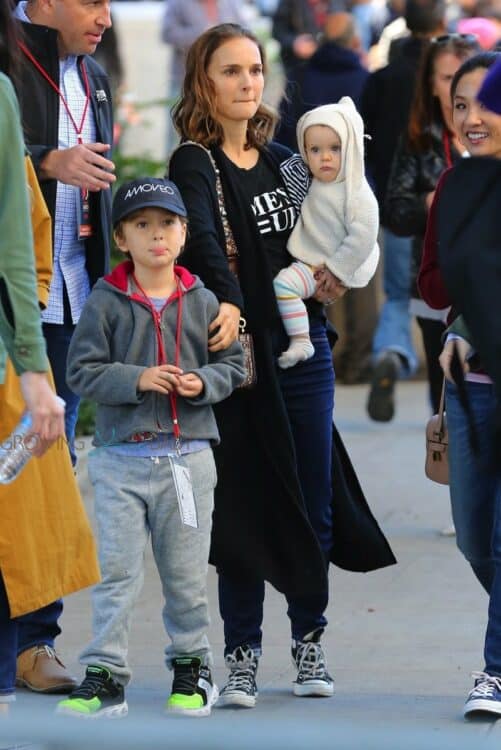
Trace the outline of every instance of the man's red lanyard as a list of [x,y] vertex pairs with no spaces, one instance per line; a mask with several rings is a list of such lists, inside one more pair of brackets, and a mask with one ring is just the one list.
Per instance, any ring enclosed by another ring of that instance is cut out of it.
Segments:
[[451,140],[449,132],[444,127],[442,134],[442,138],[445,154],[446,165],[448,169],[453,166],[451,151]]
[[[154,318],[159,360],[160,364],[167,364],[167,358],[162,334],[161,315],[162,311],[158,312],[148,296],[143,289],[134,274],[132,274],[133,279],[136,286],[148,303]],[[177,312],[175,342],[175,366],[179,368],[182,328],[182,311],[183,297],[178,278],[176,275],[177,301]],[[173,432],[176,443],[176,447],[179,452],[181,433],[178,420],[177,407],[177,393],[171,390],[169,397],[173,426]]]
[[[83,58],[80,64],[85,90],[85,102],[80,124],[78,125],[61,90],[23,42],[18,41],[18,45],[22,51],[42,76],[58,95],[64,107],[76,133],[78,145],[83,143],[82,134],[88,110],[90,98],[90,87],[85,64]],[[81,189],[81,212],[78,230],[78,239],[84,239],[91,236],[93,232],[90,217],[89,191],[85,189]]]
[[58,95],[63,104],[77,136],[77,140],[79,144],[83,143],[82,134],[88,109],[90,98],[90,87],[85,64],[83,58],[80,65],[83,78],[85,93],[85,102],[81,120],[78,126],[76,122],[65,98],[58,86],[43,67],[36,59],[23,42],[18,41],[18,45],[25,55]]

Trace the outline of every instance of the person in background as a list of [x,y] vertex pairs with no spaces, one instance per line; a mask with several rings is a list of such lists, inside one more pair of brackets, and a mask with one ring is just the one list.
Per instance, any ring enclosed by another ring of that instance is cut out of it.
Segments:
[[501,44],[501,8],[497,0],[479,0],[477,7],[477,15],[482,18],[484,18],[495,24],[498,36],[498,41],[494,48],[498,51]]
[[[437,183],[443,171],[457,162],[464,154],[464,147],[454,129],[450,87],[454,75],[464,61],[480,50],[476,37],[451,34],[432,39],[423,59],[417,80],[415,96],[411,109],[407,133],[401,138],[394,157],[392,170],[387,187],[383,216],[386,226],[397,236],[412,237],[411,290],[410,313],[415,315],[421,331],[426,359],[431,413],[438,413],[443,381],[443,375],[439,360],[447,310],[432,310],[421,298],[415,282],[420,265],[428,212]],[[391,418],[394,409],[392,377],[387,377],[388,383],[381,378],[373,385],[369,409],[381,417]],[[396,356],[393,373],[399,370],[400,364]]]
[[[400,136],[406,131],[421,57],[431,38],[444,33],[445,0],[407,0],[405,19],[411,34],[400,42],[398,55],[385,67],[371,74],[363,95],[362,110],[366,132],[372,138],[366,143],[368,176],[374,185],[381,212],[383,258],[383,284],[386,298],[380,314],[373,342],[373,355],[374,369],[367,404],[369,416],[376,421],[387,421],[393,418],[393,390],[397,378],[411,375],[417,367],[417,359],[411,339],[409,306],[411,263],[411,240],[407,237],[397,237],[387,225],[383,212],[391,166]],[[383,389],[384,399],[378,398]]]
[[500,30],[494,20],[480,17],[481,18],[474,18],[462,19],[458,22],[457,27],[458,33],[465,34],[471,34],[476,37],[481,48],[485,50],[492,50],[501,37]]
[[301,116],[306,112],[318,106],[337,102],[344,96],[349,96],[359,110],[363,90],[366,84],[369,74],[361,59],[360,40],[354,19],[350,13],[332,13],[327,16],[320,46],[310,59],[294,71],[294,77],[289,79],[285,94],[280,103],[280,120],[275,139],[295,151],[299,150],[296,138],[296,125]]
[[[476,304],[474,313],[467,304],[468,311],[477,322],[475,328],[493,371],[499,371],[500,334],[499,297],[500,241],[499,228],[499,164],[501,160],[501,115],[489,110],[477,97],[488,72],[500,58],[499,54],[485,52],[468,59],[456,73],[451,86],[454,127],[464,147],[473,158],[462,161],[444,173],[438,185],[431,205],[418,283],[423,299],[434,308],[443,308],[453,303],[449,320],[452,324],[440,359],[446,378],[446,409],[448,426],[450,495],[458,546],[489,597],[488,619],[484,647],[485,667],[473,675],[475,682],[463,709],[464,716],[469,718],[484,712],[498,716],[501,711],[501,481],[499,439],[495,432],[495,415],[499,413],[499,382],[496,389],[475,350],[476,341],[457,314],[463,293],[465,272],[478,300],[485,296],[485,300]],[[455,350],[466,372],[463,392],[451,361]],[[498,77],[494,94],[482,98],[501,111]],[[451,298],[448,287],[455,293]],[[478,315],[482,309],[481,325]]]
[[[103,35],[111,23],[109,0],[84,3],[79,0],[21,0],[13,12],[19,24],[20,70],[16,85],[20,106],[24,134],[52,221],[53,231],[53,274],[47,308],[42,312],[43,329],[57,393],[66,403],[65,419],[66,435],[73,464],[76,460],[74,440],[79,400],[66,383],[66,357],[72,334],[92,285],[106,272],[109,262],[109,222],[111,207],[110,185],[115,181],[113,162],[109,158],[113,135],[111,95],[106,75],[92,57]],[[75,684],[54,650],[54,642],[60,631],[58,620],[62,611],[62,601],[57,601],[25,619],[19,633],[18,681],[38,692],[51,692],[56,681],[59,691],[63,683],[69,691]]]
[[331,2],[327,0],[280,0],[273,18],[272,35],[280,43],[280,54],[285,74],[286,80],[294,79],[297,67],[311,58],[318,48],[318,37],[324,28],[327,16],[331,8]]

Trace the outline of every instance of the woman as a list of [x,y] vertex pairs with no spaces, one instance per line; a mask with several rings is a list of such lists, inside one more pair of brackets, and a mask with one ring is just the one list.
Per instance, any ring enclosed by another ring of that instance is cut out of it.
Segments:
[[418,78],[416,92],[410,115],[407,137],[401,140],[395,155],[385,203],[385,216],[388,227],[397,235],[413,237],[413,247],[411,303],[410,311],[416,316],[422,335],[426,358],[431,406],[434,414],[438,411],[443,377],[438,360],[442,347],[441,338],[444,331],[445,311],[432,311],[420,298],[415,281],[420,264],[428,211],[441,173],[456,162],[463,155],[464,149],[454,132],[450,99],[450,85],[453,77],[463,61],[480,49],[474,36],[452,34],[442,36],[432,40],[424,56]]
[[[285,246],[296,216],[280,175],[280,163],[290,155],[286,148],[270,143],[275,118],[262,103],[265,63],[262,48],[251,33],[233,24],[223,24],[202,34],[189,51],[182,97],[174,112],[174,121],[183,140],[191,142],[175,151],[170,164],[170,177],[179,186],[189,213],[190,233],[183,261],[218,296],[221,311],[212,326],[212,350],[226,348],[238,335],[239,319],[243,316],[253,337],[257,366],[257,386],[236,392],[216,410],[222,443],[216,454],[218,477],[211,560],[218,566],[220,611],[224,621],[226,662],[231,674],[220,699],[222,703],[254,707],[257,693],[255,678],[261,646],[265,578],[286,594],[292,629],[292,652],[298,671],[293,690],[296,695],[332,695],[333,682],[327,671],[320,639],[327,622],[325,616],[328,596],[326,571],[329,559],[348,569],[369,570],[395,561],[369,510],[332,423],[334,376],[321,302],[331,301],[344,292],[328,272],[319,277],[316,301],[309,301],[310,333],[316,352],[311,360],[279,373],[275,360],[285,343],[271,282],[278,271],[291,262]],[[238,278],[230,271],[218,197],[224,198],[225,222],[232,231],[238,254]],[[214,164],[219,173],[223,196],[218,196]],[[335,502],[336,524],[332,524],[332,507]]]
[[[14,699],[18,632],[24,623],[22,615],[50,604],[58,597],[93,583],[99,578],[91,532],[78,494],[66,445],[58,441],[41,459],[30,461],[12,485],[0,485],[0,711],[5,714],[9,703]],[[10,80],[0,71],[0,274],[0,444],[11,434],[26,407],[33,416],[33,431],[42,437],[36,454],[41,455],[56,438],[64,439],[64,409],[55,397],[42,335],[34,264],[33,245],[21,128],[17,101]],[[6,0],[0,0],[0,69],[12,75],[14,40],[10,9]],[[44,248],[37,247],[38,293],[40,300],[47,294],[44,274],[51,265],[51,243],[49,232]],[[31,657],[30,671],[36,660],[47,660],[50,668],[58,663],[52,649],[29,649]]]
[[[446,378],[446,407],[449,437],[450,494],[458,546],[469,562],[476,576],[489,595],[489,613],[485,644],[485,670],[475,674],[476,682],[465,704],[464,715],[469,716],[476,711],[483,710],[497,714],[501,712],[501,473],[493,458],[494,440],[493,433],[496,399],[493,385],[474,356],[469,335],[460,319],[456,318],[451,327],[451,336],[446,343],[440,359]],[[500,56],[494,53],[483,53],[468,60],[457,72],[452,83],[453,123],[461,142],[470,155],[501,159],[501,116],[488,111],[476,99],[487,71]],[[443,308],[451,303],[438,262],[438,247],[451,241],[449,225],[457,225],[456,213],[457,199],[451,206],[449,185],[456,168],[444,173],[432,204],[418,282],[423,299],[434,308]],[[464,407],[461,392],[451,379],[451,361],[453,347],[457,347],[466,371],[466,389],[470,415]],[[471,448],[469,425],[471,417],[479,444],[477,453]],[[463,195],[471,183],[465,181],[461,187]],[[447,213],[441,208],[447,204]]]

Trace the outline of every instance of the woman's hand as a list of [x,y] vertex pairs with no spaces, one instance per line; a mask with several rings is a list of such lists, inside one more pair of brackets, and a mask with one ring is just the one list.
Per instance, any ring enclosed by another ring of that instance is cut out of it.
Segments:
[[469,372],[469,366],[467,360],[467,356],[470,352],[472,348],[467,340],[457,337],[459,338],[450,339],[446,342],[442,351],[439,357],[439,361],[445,377],[449,382],[454,383],[454,380],[451,374],[451,366],[454,350],[456,348],[464,373]]
[[317,283],[314,299],[326,305],[329,305],[341,298],[345,294],[348,289],[340,280],[325,267],[320,267],[314,270],[314,277]]
[[209,352],[215,352],[224,350],[237,340],[239,329],[239,323],[241,315],[239,308],[230,303],[222,302],[219,308],[219,313],[209,326]]
[[64,406],[53,391],[48,381],[46,373],[26,372],[20,376],[20,383],[23,396],[26,406],[32,417],[32,426],[25,439],[26,444],[32,448],[33,455],[40,457],[46,451],[55,440],[64,437],[65,433],[64,415],[65,411]]

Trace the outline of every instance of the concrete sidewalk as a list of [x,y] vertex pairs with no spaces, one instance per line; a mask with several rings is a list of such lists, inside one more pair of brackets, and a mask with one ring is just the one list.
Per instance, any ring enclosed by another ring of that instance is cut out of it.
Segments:
[[[424,426],[427,416],[425,383],[399,384],[397,418],[387,426],[370,422],[365,412],[366,386],[337,388],[335,416],[372,509],[390,539],[399,565],[363,576],[331,568],[331,601],[328,612],[329,626],[323,639],[330,669],[336,681],[336,695],[330,699],[299,699],[290,694],[294,673],[289,654],[289,632],[283,597],[270,589],[265,603],[264,650],[258,673],[259,701],[255,711],[215,709],[210,719],[212,733],[218,726],[232,742],[221,739],[220,747],[238,747],[238,736],[249,738],[261,722],[271,718],[278,728],[294,721],[305,727],[322,726],[332,740],[348,723],[354,732],[401,729],[409,742],[418,730],[428,729],[445,742],[454,729],[473,742],[501,733],[495,722],[463,722],[461,708],[472,683],[470,671],[483,668],[482,651],[487,605],[487,598],[455,546],[455,540],[438,534],[450,521],[448,491],[424,478]],[[148,552],[145,584],[135,616],[129,654],[135,675],[127,694],[131,720],[146,718],[153,723],[160,715],[171,684],[162,664],[164,640],[160,614],[163,599],[151,556]],[[90,635],[90,603],[88,590],[67,599],[58,649],[77,676],[83,673],[77,662],[78,651]],[[216,575],[210,570],[210,593],[212,608],[211,641],[214,649],[216,682],[224,684],[222,625],[217,611]],[[58,698],[19,691],[15,714],[29,708],[51,711]],[[93,510],[82,450],[78,475],[90,514]]]

